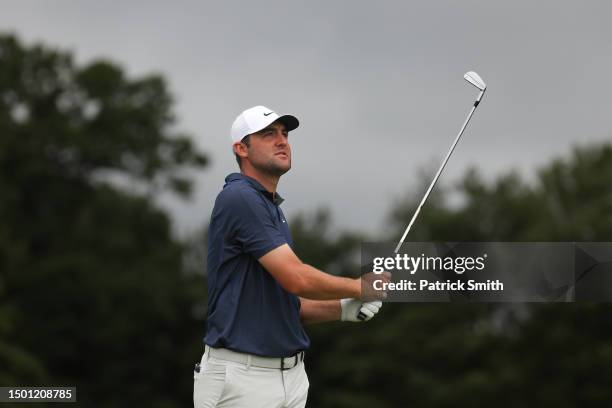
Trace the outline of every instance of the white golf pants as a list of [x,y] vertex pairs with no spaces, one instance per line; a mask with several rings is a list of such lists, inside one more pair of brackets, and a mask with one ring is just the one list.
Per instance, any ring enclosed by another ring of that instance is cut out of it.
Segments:
[[237,408],[305,408],[309,384],[303,362],[299,362],[295,367],[285,370],[259,367],[220,359],[209,355],[208,347],[201,359],[199,372],[194,372],[194,408],[224,407]]

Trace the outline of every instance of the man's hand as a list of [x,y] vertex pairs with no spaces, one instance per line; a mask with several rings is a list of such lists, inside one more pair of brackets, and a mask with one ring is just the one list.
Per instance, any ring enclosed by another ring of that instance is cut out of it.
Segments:
[[[358,322],[370,320],[376,315],[382,306],[382,301],[374,301],[364,302],[358,299],[350,298],[340,299],[341,311],[341,320],[344,321]],[[361,313],[366,316],[363,320],[358,319],[358,315]]]
[[361,280],[362,288],[360,299],[363,301],[383,300],[387,298],[386,290],[382,289],[386,283],[390,283],[392,276],[391,272],[383,272],[382,274],[378,274],[371,272],[365,274],[361,276]]

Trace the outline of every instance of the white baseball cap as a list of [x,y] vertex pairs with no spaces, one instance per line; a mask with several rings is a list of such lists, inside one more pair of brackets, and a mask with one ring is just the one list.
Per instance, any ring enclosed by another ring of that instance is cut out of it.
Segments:
[[231,127],[231,135],[232,143],[240,142],[245,136],[258,132],[277,120],[281,121],[285,126],[287,131],[291,131],[295,129],[299,126],[299,122],[297,118],[291,115],[280,115],[265,106],[255,106],[244,111],[236,118]]

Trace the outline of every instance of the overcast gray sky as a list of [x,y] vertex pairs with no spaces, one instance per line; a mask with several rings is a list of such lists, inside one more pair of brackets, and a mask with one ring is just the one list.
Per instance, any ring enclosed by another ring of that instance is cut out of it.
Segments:
[[104,56],[121,64],[133,76],[157,71],[165,75],[177,100],[179,128],[192,134],[200,148],[210,155],[213,163],[196,179],[196,193],[191,203],[170,203],[178,230],[184,233],[207,222],[215,198],[225,175],[237,169],[230,149],[229,128],[238,112],[260,103],[280,112],[296,114],[302,125],[291,135],[294,168],[282,179],[278,189],[286,198],[283,208],[289,218],[299,211],[329,205],[337,226],[379,233],[393,200],[429,181],[418,181],[417,170],[426,166],[436,168],[459,130],[478,92],[461,79],[466,70],[476,70],[488,84],[487,93],[440,180],[447,185],[458,178],[469,165],[477,165],[489,178],[513,168],[530,177],[553,157],[568,154],[574,144],[608,140],[612,135],[612,23],[612,1],[358,1],[354,0],[302,1],[133,1],[127,2],[6,0],[1,3],[0,30],[16,32],[25,42],[39,41],[73,51],[81,62]]

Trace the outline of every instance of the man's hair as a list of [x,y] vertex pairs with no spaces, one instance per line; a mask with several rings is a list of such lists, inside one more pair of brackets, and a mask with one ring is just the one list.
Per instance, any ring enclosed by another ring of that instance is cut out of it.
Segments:
[[[249,147],[250,139],[250,135],[246,135],[241,141],[241,143],[243,143],[248,147]],[[236,160],[238,164],[240,169],[242,169],[241,159],[239,155],[234,152]]]

